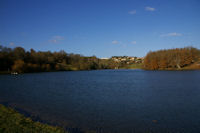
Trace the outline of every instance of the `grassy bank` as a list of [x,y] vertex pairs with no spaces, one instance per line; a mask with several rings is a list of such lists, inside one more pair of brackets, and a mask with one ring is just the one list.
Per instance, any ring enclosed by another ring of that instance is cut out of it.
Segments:
[[124,67],[120,67],[119,69],[142,69],[143,68],[143,64],[141,63],[137,63],[139,64],[131,64]]
[[10,108],[8,108],[0,104],[0,132],[3,133],[68,133],[62,129],[58,127],[48,126],[50,125],[39,123],[41,122],[35,122],[33,121],[29,118],[24,117],[22,114],[20,114],[14,110]]

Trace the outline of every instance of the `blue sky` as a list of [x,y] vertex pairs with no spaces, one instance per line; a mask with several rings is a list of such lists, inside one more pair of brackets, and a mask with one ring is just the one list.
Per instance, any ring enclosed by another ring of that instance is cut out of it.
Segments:
[[0,45],[11,47],[21,46],[28,50],[32,48],[38,51],[57,51],[64,50],[68,53],[76,53],[88,56],[96,55],[98,57],[109,57],[117,55],[140,56],[140,57],[145,56],[147,52],[162,49],[190,46],[200,48],[200,0],[62,0],[0,0]]

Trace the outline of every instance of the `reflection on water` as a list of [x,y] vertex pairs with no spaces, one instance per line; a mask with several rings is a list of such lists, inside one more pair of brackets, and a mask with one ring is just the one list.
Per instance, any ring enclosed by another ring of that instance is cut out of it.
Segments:
[[91,130],[95,130],[99,132],[105,133],[109,132],[113,133],[117,132],[130,133],[136,132],[173,133],[181,132],[189,133],[200,132],[200,86],[199,82],[200,76],[200,71],[154,71],[132,70],[100,70],[96,71],[86,71],[64,72],[39,73],[35,74],[26,74],[14,76],[12,75],[0,75],[0,99],[1,103],[6,103],[11,106],[15,107],[29,114],[34,118],[39,119],[45,122],[65,127],[71,131],[79,129]]

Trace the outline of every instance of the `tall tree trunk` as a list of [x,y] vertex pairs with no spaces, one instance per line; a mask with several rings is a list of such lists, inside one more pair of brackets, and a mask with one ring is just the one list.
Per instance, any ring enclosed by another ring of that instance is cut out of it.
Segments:
[[175,65],[179,68],[177,69],[181,69],[181,68],[179,64]]

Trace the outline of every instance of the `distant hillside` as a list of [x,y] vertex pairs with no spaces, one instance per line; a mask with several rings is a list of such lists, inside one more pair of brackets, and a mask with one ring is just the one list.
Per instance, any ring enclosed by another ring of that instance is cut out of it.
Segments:
[[200,69],[199,60],[200,62],[200,50],[192,47],[187,47],[185,48],[180,48],[164,50],[161,50],[153,52],[149,52],[146,56],[144,60],[144,69],[151,70],[171,70],[178,69],[176,70],[189,69]]

